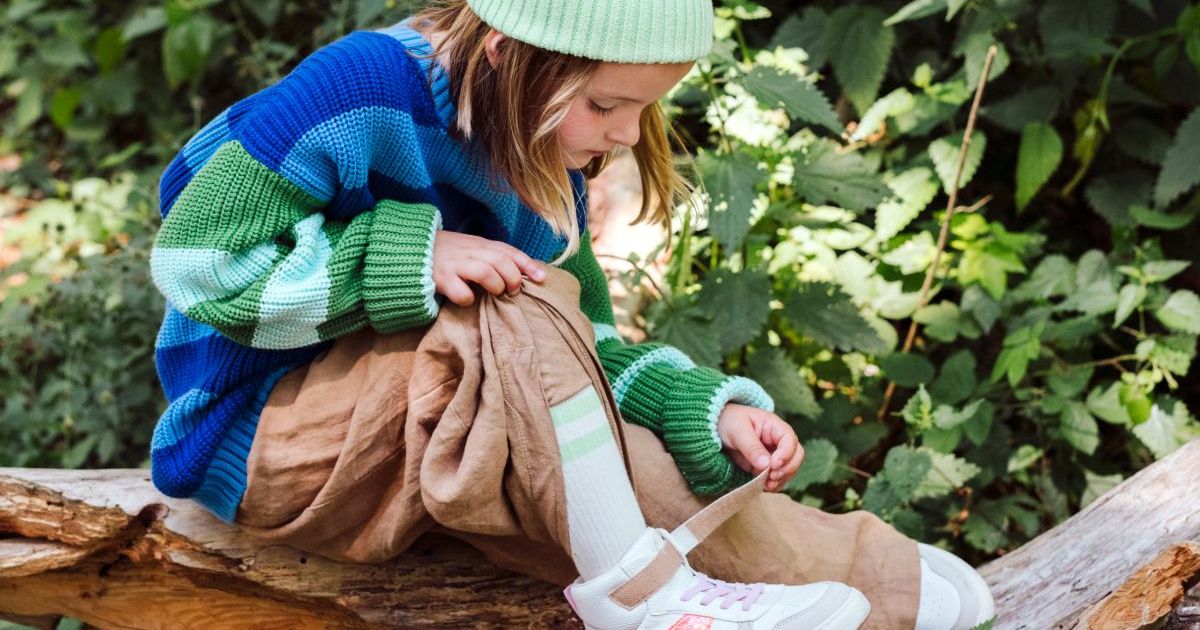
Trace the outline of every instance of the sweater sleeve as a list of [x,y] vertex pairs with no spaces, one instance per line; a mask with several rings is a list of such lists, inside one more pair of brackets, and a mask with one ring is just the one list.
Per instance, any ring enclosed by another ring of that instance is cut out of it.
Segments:
[[578,252],[563,263],[562,268],[572,273],[581,284],[581,308],[593,324],[596,334],[596,348],[624,420],[650,429],[659,436],[694,493],[704,495],[719,494],[750,480],[751,474],[737,467],[724,449],[717,432],[717,420],[724,406],[732,402],[773,411],[774,401],[757,383],[744,377],[726,375],[715,369],[696,365],[680,350],[662,343],[627,343],[617,332],[606,278],[591,248],[589,232],[584,232]]
[[[359,33],[344,38],[311,55],[279,83],[235,105],[193,139],[164,175],[164,191],[186,180],[173,198],[164,198],[165,216],[152,250],[151,269],[156,286],[179,311],[244,345],[270,350],[308,346],[368,326],[389,333],[435,320],[439,308],[432,279],[432,248],[442,217],[434,205],[371,198],[364,183],[372,163],[416,151],[420,115],[412,114],[419,92],[387,75],[388,64],[405,64],[390,38]],[[389,137],[407,139],[408,145],[378,143],[386,125]],[[202,166],[190,172],[200,153],[207,153]]]

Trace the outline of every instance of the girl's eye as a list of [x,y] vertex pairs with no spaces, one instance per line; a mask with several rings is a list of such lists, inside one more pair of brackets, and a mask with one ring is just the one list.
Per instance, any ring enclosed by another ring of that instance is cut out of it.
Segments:
[[603,108],[598,105],[593,101],[589,100],[589,104],[591,109],[596,113],[602,116],[608,116],[613,112],[614,108]]

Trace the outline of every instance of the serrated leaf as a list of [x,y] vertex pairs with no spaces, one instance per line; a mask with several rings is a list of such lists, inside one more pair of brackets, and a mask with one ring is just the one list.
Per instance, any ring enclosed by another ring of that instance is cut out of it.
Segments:
[[1174,330],[1195,334],[1200,333],[1200,297],[1195,293],[1189,290],[1178,290],[1173,293],[1164,304],[1155,311],[1155,316],[1166,326]]
[[1171,137],[1161,127],[1141,118],[1134,118],[1121,122],[1116,126],[1114,137],[1117,146],[1126,154],[1145,163],[1157,166],[1161,164],[1171,143]]
[[879,204],[890,192],[875,171],[865,163],[862,157],[855,153],[838,153],[837,144],[822,140],[812,146],[803,160],[798,160],[794,168],[793,181],[808,203],[820,205],[831,201],[840,206],[853,211],[861,211]]
[[697,159],[697,168],[711,197],[708,221],[709,230],[726,249],[737,250],[750,229],[750,219],[758,183],[767,175],[758,169],[757,159],[743,152],[720,156],[705,151]]
[[[958,164],[960,150],[962,145],[962,134],[959,133],[933,141],[928,148],[928,153],[934,164],[936,172],[943,183],[943,189],[948,195],[951,191]],[[976,130],[973,135],[963,167],[962,175],[959,184],[960,188],[966,187],[973,177],[983,158],[987,143],[986,136],[981,132]]]
[[888,181],[887,185],[892,191],[895,197],[878,204],[876,211],[876,235],[882,241],[887,241],[898,234],[929,205],[938,192],[938,186],[930,169],[920,167],[907,170]]
[[824,66],[827,60],[832,39],[829,35],[829,15],[819,7],[807,6],[801,12],[791,14],[780,25],[773,37],[768,48],[772,49],[778,46],[803,48],[808,54],[810,67],[815,70]]
[[1200,434],[1200,428],[1192,418],[1183,403],[1177,401],[1173,407],[1173,411],[1169,414],[1157,405],[1153,406],[1147,421],[1134,427],[1133,432],[1151,451],[1157,459],[1162,459],[1190,440]]
[[1047,376],[1047,384],[1053,393],[1065,399],[1073,398],[1084,390],[1090,381],[1094,371],[1093,366],[1084,364],[1064,367],[1056,365],[1052,368]]
[[716,366],[720,361],[721,357],[717,339],[720,333],[705,316],[694,305],[668,312],[653,330],[655,340],[674,346],[698,364],[710,366]]
[[981,108],[981,115],[1003,128],[1014,133],[1021,132],[1028,123],[1035,122],[1049,123],[1056,116],[1062,97],[1059,87],[1050,85],[1032,87],[1018,91],[1014,94],[991,105],[986,105]]
[[841,134],[843,127],[827,97],[816,87],[793,75],[784,73],[776,68],[757,66],[743,79],[742,83],[746,90],[764,105],[770,108],[783,108],[792,120],[819,125],[836,134]]
[[1089,205],[1113,227],[1127,227],[1136,224],[1130,213],[1131,206],[1148,204],[1153,190],[1153,180],[1150,174],[1140,168],[1094,177],[1085,190],[1085,194]]
[[1184,270],[1192,264],[1188,261],[1170,260],[1158,260],[1144,263],[1141,267],[1141,271],[1147,283],[1156,283],[1168,280]]
[[821,416],[822,409],[816,400],[811,388],[799,371],[799,367],[781,349],[769,346],[758,350],[749,358],[748,367],[750,377],[761,385],[775,401],[777,411],[784,413],[797,414],[815,419]]
[[976,414],[984,401],[983,399],[978,399],[959,410],[955,410],[951,405],[940,405],[934,410],[933,417],[934,426],[942,430],[956,428],[964,424],[973,418]]
[[844,5],[831,14],[828,35],[830,39],[830,61],[833,67],[834,74],[847,96],[858,112],[865,112],[875,99],[891,56],[895,40],[895,32],[883,23],[888,14],[876,8],[857,5]]
[[937,452],[926,448],[919,448],[918,451],[929,455],[931,462],[930,469],[923,480],[913,492],[913,499],[943,497],[961,487],[969,480],[981,472],[980,468],[974,464],[951,454]]
[[928,452],[920,452],[913,448],[901,445],[892,448],[886,456],[883,469],[870,480],[863,498],[863,508],[876,514],[885,514],[911,501],[914,494],[933,466],[933,462]]
[[884,353],[888,348],[878,334],[863,317],[847,295],[831,284],[822,282],[802,284],[786,302],[785,311],[791,323],[801,332],[827,347],[835,347],[845,351],[858,350],[872,354]]
[[903,387],[915,387],[920,384],[927,383],[933,378],[935,371],[933,364],[923,356],[909,353],[893,353],[880,358],[879,363],[885,374],[888,378]]
[[1180,126],[1170,147],[1165,155],[1155,190],[1155,203],[1157,207],[1164,208],[1181,195],[1200,183],[1200,170],[1197,166],[1200,162],[1200,108],[1196,108]]
[[821,438],[805,441],[803,445],[804,451],[804,459],[799,469],[784,487],[784,492],[801,492],[813,485],[825,483],[832,479],[835,468],[838,451],[835,445],[828,440]]
[[867,138],[876,132],[888,117],[899,115],[913,109],[914,101],[912,94],[904,88],[898,88],[887,95],[877,100],[862,116],[850,137],[850,142],[858,142]]
[[733,272],[727,269],[718,269],[709,273],[704,279],[696,306],[702,312],[708,316],[716,330],[720,330],[719,343],[723,355],[741,347],[758,336],[767,320],[772,295],[770,278],[762,271]]
[[913,320],[924,326],[924,332],[929,338],[948,343],[954,341],[959,334],[963,324],[961,311],[957,305],[948,301],[923,307],[914,313]]
[[1070,402],[1060,416],[1061,421],[1060,430],[1063,438],[1077,450],[1090,455],[1094,453],[1099,443],[1099,428],[1094,418],[1082,402]]
[[1154,337],[1154,346],[1148,355],[1148,359],[1163,369],[1179,376],[1186,376],[1190,370],[1191,364],[1195,357],[1196,353],[1197,338],[1192,335],[1168,335]]
[[923,384],[914,395],[910,397],[899,413],[904,420],[906,424],[913,433],[921,434],[933,428],[933,407],[931,398]]
[[1023,132],[1019,148],[1016,181],[1016,198],[1018,210],[1023,210],[1034,196],[1049,179],[1061,162],[1063,154],[1063,143],[1055,129],[1047,123],[1035,122],[1027,124]]

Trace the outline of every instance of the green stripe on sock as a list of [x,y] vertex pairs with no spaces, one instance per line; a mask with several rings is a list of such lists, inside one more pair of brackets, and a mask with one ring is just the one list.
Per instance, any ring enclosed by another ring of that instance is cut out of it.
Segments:
[[550,408],[553,422],[556,427],[561,427],[581,418],[587,417],[591,413],[601,409],[602,405],[593,387],[589,386],[571,398]]
[[594,430],[575,440],[560,445],[560,452],[563,463],[569,463],[593,451],[607,443],[614,441],[611,429],[607,424]]

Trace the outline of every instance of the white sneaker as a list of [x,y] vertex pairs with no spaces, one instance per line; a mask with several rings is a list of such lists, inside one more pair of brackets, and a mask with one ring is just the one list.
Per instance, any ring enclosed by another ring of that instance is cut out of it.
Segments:
[[765,473],[706,507],[673,532],[647,527],[614,568],[588,581],[577,580],[563,591],[587,630],[856,630],[869,614],[870,606],[863,593],[838,582],[822,582],[799,586],[731,583],[713,579],[690,568],[685,555],[713,530],[762,489]]
[[922,543],[918,543],[921,568],[921,591],[916,630],[970,630],[994,617],[994,602],[988,586],[980,574],[963,560],[944,550]]

